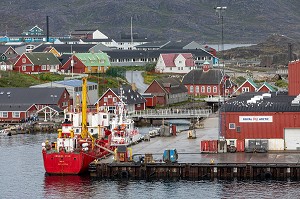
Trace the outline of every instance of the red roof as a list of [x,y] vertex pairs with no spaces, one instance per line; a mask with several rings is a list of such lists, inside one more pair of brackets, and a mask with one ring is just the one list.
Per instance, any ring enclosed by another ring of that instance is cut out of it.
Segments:
[[175,67],[175,59],[180,55],[182,55],[185,59],[185,66],[189,67],[193,67],[194,65],[194,60],[192,58],[192,54],[190,53],[172,53],[168,54],[161,54],[163,60],[167,68],[168,67]]

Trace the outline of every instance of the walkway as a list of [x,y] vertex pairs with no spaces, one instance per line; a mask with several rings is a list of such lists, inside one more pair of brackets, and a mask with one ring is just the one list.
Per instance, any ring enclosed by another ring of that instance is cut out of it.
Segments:
[[150,110],[136,111],[132,114],[127,115],[132,118],[137,118],[156,119],[179,119],[198,118],[205,117],[207,118],[212,112],[212,110],[210,109],[198,109],[194,110],[188,109],[161,109],[157,110]]

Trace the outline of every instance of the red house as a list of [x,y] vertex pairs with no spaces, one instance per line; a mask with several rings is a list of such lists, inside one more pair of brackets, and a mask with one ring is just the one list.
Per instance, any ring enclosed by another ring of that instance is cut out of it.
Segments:
[[157,97],[155,95],[149,94],[145,94],[141,95],[146,99],[146,107],[148,107],[152,108],[156,106],[157,102]]
[[276,92],[276,91],[268,82],[264,82],[257,90],[257,92],[262,92],[266,93],[271,92]]
[[1,104],[0,107],[0,122],[6,123],[12,123],[24,121],[26,119],[33,116],[37,110],[36,106],[33,104],[13,104],[15,105],[7,104]]
[[15,64],[14,70],[19,72],[32,74],[31,73],[52,72],[56,72],[60,69],[61,63],[58,59],[53,53],[48,53],[32,52],[30,53],[23,53],[17,60]]
[[161,79],[153,80],[153,81],[144,92],[146,94],[151,94],[155,96],[156,96],[156,103],[160,105],[165,105],[172,104],[185,101],[188,99],[186,87],[177,79],[175,78],[163,78]]
[[[182,82],[186,87],[188,89],[188,93],[189,95],[200,96],[216,96],[221,95],[223,94],[228,95],[232,94],[235,90],[236,88],[236,84],[231,81],[229,76],[225,75],[225,77],[220,70],[210,68],[210,63],[208,62],[204,62],[202,69],[196,69],[191,71],[184,76]],[[226,88],[224,93],[224,83],[225,81]]]
[[251,79],[249,78],[247,79],[246,79],[244,83],[240,84],[242,85],[238,87],[234,94],[238,95],[242,93],[249,92],[256,92],[258,88],[257,84]]
[[98,104],[101,109],[105,109],[111,112],[115,112],[116,111],[118,106],[121,101],[121,97],[123,99],[122,100],[125,104],[126,109],[128,113],[131,113],[137,110],[145,110],[146,105],[146,101],[144,97],[139,93],[131,88],[131,86],[125,86],[127,87],[115,88],[110,88],[99,98],[95,104],[99,103]]

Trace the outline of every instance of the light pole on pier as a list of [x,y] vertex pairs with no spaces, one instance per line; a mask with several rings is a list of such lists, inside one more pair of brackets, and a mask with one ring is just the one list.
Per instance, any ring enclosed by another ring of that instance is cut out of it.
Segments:
[[[224,19],[223,15],[227,7],[217,7],[213,8],[215,9],[218,16],[219,20],[221,20],[221,48],[220,53],[221,51],[220,57],[218,61],[218,64],[219,66],[220,58],[222,59],[222,75],[221,79],[220,84],[222,83],[222,87],[223,103],[223,119],[221,116],[221,107],[220,98],[221,94],[220,92],[221,86],[219,86],[219,99],[218,103],[219,109],[219,140],[224,140],[224,136],[226,128],[225,115],[225,92],[226,88],[225,83],[226,85],[225,78],[225,67],[223,54],[224,48]],[[223,126],[222,124],[223,122]],[[219,69],[220,71],[220,68]]]

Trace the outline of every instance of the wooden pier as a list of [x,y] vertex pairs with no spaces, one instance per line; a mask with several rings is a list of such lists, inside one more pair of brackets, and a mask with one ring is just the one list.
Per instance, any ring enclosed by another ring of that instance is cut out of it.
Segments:
[[113,163],[91,164],[89,170],[91,176],[103,179],[129,179],[140,180],[165,179],[188,180],[212,180],[216,179],[225,180],[235,180],[233,179],[242,180],[300,180],[300,164],[286,164],[288,163],[272,164],[261,163],[253,164],[240,164],[230,163],[226,164],[222,163],[218,164],[197,163],[199,164],[185,163],[175,163],[171,164],[163,163],[136,163],[128,162],[126,163]]
[[[141,155],[145,157],[144,161],[120,162],[113,161],[112,155],[106,158],[90,164],[90,175],[96,177],[103,179],[115,179],[119,178],[132,179],[163,179],[167,178],[176,179],[199,180],[225,179],[254,180],[265,180],[269,179],[276,180],[300,180],[300,152],[296,151],[290,152],[247,153],[242,152],[236,153],[201,153],[200,148],[200,144],[201,140],[216,140],[218,136],[218,118],[211,116],[204,121],[204,128],[196,130],[196,139],[188,139],[188,132],[183,132],[179,133],[175,136],[167,137],[156,137],[132,146],[133,155]],[[178,153],[178,159],[176,163],[167,163],[163,162],[163,152],[167,149],[176,149]],[[150,155],[153,156],[149,162],[146,157]]]

